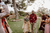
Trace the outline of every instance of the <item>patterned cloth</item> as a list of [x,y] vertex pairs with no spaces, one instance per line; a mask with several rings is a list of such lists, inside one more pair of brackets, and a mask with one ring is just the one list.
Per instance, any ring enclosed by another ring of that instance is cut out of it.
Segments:
[[7,6],[5,5],[3,5],[3,9],[6,11],[2,13],[0,13],[0,33],[5,33],[4,29],[2,25],[2,19],[1,21],[2,17],[3,17],[8,14],[9,14],[9,11]]
[[33,23],[33,22],[36,23],[37,17],[35,14],[31,14],[29,20],[30,18],[30,22]]
[[5,25],[6,24],[6,20],[5,19],[7,18],[2,18],[2,24],[4,28],[5,33],[7,33]]
[[29,20],[30,19],[25,17],[24,20],[28,22]]
[[[30,19],[25,17],[24,20],[23,27],[22,25],[23,32],[31,32],[29,20]],[[26,19],[26,20],[25,21],[25,19]]]

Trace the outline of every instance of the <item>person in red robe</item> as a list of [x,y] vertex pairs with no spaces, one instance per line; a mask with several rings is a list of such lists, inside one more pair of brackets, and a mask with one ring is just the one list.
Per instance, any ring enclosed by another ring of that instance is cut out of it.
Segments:
[[6,21],[6,17],[10,16],[9,15],[9,14],[5,16],[2,18],[2,24],[4,28],[5,33],[9,33],[8,32],[7,26],[8,28],[9,26]]
[[33,25],[35,28],[35,33],[37,33],[36,24],[37,18],[36,13],[35,15],[33,10],[32,13],[33,14],[31,14],[29,19],[31,24],[31,28],[32,32],[33,33]]

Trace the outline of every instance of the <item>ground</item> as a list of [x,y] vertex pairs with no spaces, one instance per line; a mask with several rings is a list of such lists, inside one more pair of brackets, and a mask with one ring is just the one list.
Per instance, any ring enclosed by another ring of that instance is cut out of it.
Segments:
[[[24,20],[23,22],[23,20],[18,22],[11,22],[12,19],[11,19],[7,21],[9,22],[8,23],[10,27],[13,32],[11,33],[23,33],[23,32],[22,28]],[[40,20],[41,19],[37,19],[37,29],[38,33],[42,33],[40,30],[39,32]],[[19,19],[25,19],[23,17],[19,17]]]

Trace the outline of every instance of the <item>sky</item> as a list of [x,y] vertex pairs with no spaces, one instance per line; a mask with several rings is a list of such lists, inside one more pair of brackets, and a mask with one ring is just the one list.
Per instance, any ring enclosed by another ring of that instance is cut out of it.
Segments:
[[[27,7],[28,8],[24,11],[27,12],[31,12],[33,9],[36,13],[39,7],[42,7],[50,9],[50,0],[35,0],[34,4],[33,2],[32,5]],[[14,11],[14,9],[9,6],[9,10],[12,11],[10,10]],[[24,2],[27,4],[27,1]]]

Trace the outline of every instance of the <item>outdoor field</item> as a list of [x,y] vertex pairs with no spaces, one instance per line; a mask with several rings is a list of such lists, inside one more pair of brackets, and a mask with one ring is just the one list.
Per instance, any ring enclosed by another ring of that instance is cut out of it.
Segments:
[[[9,19],[11,20],[8,20],[9,25],[11,29],[13,32],[11,33],[23,33],[22,26],[24,21],[22,20],[23,21],[13,22],[10,21],[14,19]],[[39,32],[40,20],[41,19],[37,19],[37,29],[38,33],[42,33],[40,30]],[[19,19],[24,19],[24,17],[19,17]],[[34,29],[34,31],[35,31],[35,30]]]

